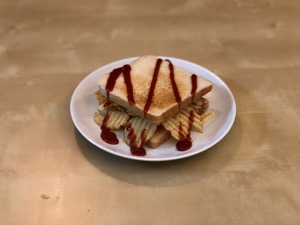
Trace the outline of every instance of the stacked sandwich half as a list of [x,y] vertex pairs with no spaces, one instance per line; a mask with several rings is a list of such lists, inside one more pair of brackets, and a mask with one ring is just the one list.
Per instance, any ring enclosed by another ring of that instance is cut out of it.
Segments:
[[113,131],[123,129],[124,131],[124,140],[130,147],[132,154],[141,156],[146,154],[145,145],[151,148],[156,148],[171,137],[177,140],[176,148],[180,151],[188,150],[192,145],[192,139],[190,135],[192,131],[203,132],[203,124],[214,117],[214,113],[207,113],[208,105],[208,100],[202,97],[212,90],[212,83],[209,81],[175,66],[170,60],[158,58],[154,56],[144,56],[137,59],[131,63],[115,69],[108,74],[100,77],[98,81],[99,89],[96,94],[99,103],[98,110],[94,116],[94,120],[101,128],[101,138],[106,142],[112,144],[119,144],[118,138]]

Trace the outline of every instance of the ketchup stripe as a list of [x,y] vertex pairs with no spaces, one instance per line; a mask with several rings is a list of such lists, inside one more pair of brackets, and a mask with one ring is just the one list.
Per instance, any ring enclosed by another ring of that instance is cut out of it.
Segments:
[[107,125],[106,125],[109,119],[109,115],[107,111],[106,113],[101,126],[101,132],[100,136],[102,140],[109,144],[115,145],[119,143],[119,141],[115,133],[113,133],[108,127],[107,129]]
[[135,104],[135,103],[133,95],[133,88],[131,80],[131,69],[130,65],[124,65],[123,70],[124,70],[123,74],[125,83],[126,84],[127,92],[127,96],[129,104]]
[[121,66],[120,68],[114,69],[109,75],[106,85],[107,99],[109,103],[109,94],[114,88],[116,81],[121,74],[123,70],[123,69]]
[[[135,104],[133,92],[133,88],[131,80],[131,66],[127,64],[122,67],[114,69],[109,75],[105,88],[107,93],[107,101],[109,107],[109,95],[113,90],[115,86],[117,80],[122,73],[126,87],[127,91],[127,97],[129,104]],[[195,111],[191,110],[189,116],[189,121],[187,129],[188,134],[184,137],[183,130],[183,124],[180,122],[178,129],[178,134],[181,140],[175,145],[179,151],[184,151],[189,149],[192,145],[192,140],[190,136],[194,120],[194,112]],[[129,146],[133,155],[142,156],[146,155],[146,152],[143,146],[146,140],[145,134],[146,130],[144,129],[141,134],[141,146],[139,147],[136,146],[136,141],[137,137],[131,123],[128,123],[125,129],[128,131]],[[155,66],[149,90],[148,95],[144,108],[144,117],[146,117],[146,113],[149,111],[152,101],[161,65],[163,61],[162,59],[158,58]],[[108,111],[103,120],[101,128],[101,138],[108,143],[113,144],[118,144],[118,139],[115,133],[112,132],[106,125],[109,118]],[[175,80],[174,67],[170,60],[164,60],[169,62],[169,75],[175,99],[178,104],[180,109],[181,103],[181,97]],[[192,86],[191,91],[192,99],[193,101],[196,94],[197,88],[197,75],[192,74],[191,79]]]
[[179,105],[179,109],[180,108],[181,102],[181,97],[179,93],[177,85],[175,81],[174,67],[170,60],[165,60],[169,62],[170,78],[172,86],[172,87],[176,101]]
[[157,81],[159,71],[162,61],[162,59],[158,58],[160,59],[157,59],[153,75],[150,88],[149,90],[148,97],[146,103],[144,107],[144,117],[146,117],[146,113],[147,113],[150,107],[152,100],[155,88]]
[[[190,136],[190,135],[192,128],[194,120],[194,110],[191,110],[189,114],[189,118],[188,129],[188,134],[185,139],[181,140],[177,142],[176,147],[178,151],[185,151],[191,148],[192,144],[192,140]],[[182,132],[182,125],[180,122],[179,129],[178,127],[180,133],[179,134],[183,135]]]
[[106,86],[107,97],[108,103],[109,101],[109,93],[114,89],[116,81],[123,72],[123,75],[127,91],[127,95],[128,101],[130,104],[135,104],[133,93],[133,88],[131,80],[131,69],[130,65],[126,64],[125,66],[113,70],[109,75]]
[[189,127],[188,129],[189,137],[193,126],[194,120],[194,110],[191,110],[189,116]]

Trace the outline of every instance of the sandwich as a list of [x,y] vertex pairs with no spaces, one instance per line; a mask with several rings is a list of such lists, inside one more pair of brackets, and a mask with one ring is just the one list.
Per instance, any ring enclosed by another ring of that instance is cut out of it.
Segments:
[[96,96],[99,103],[98,110],[94,115],[94,121],[101,127],[101,138],[106,142],[110,144],[119,144],[118,139],[114,131],[124,129],[124,140],[128,144],[133,155],[142,156],[146,155],[145,145],[151,148],[156,148],[162,144],[168,139],[173,138],[177,140],[176,148],[180,151],[184,151],[190,149],[193,141],[190,135],[192,131],[203,133],[203,124],[214,118],[215,114],[206,112],[209,106],[209,102],[204,96],[212,90],[213,84],[209,81],[197,75],[176,66],[170,60],[158,58],[155,56],[144,56],[135,60],[131,63],[115,69],[109,73],[100,77],[98,81],[99,90],[96,91]]

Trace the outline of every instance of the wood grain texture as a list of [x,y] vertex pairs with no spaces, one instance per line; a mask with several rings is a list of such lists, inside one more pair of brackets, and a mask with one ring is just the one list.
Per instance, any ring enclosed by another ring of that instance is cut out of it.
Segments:
[[[224,1],[189,0],[179,1],[163,0],[159,1],[115,0],[106,1],[86,0],[71,1],[1,0],[0,5],[0,207],[0,223],[12,225],[51,225],[55,224],[90,225],[115,224],[246,224],[280,224],[297,225],[300,220],[300,153],[299,149],[300,109],[300,28],[300,2],[296,0],[258,0],[254,1],[234,0]],[[226,82],[234,94],[237,105],[237,118],[231,131],[220,143],[204,153],[183,160],[160,163],[145,163],[132,161],[113,156],[99,150],[84,139],[74,127],[69,114],[70,97],[77,84],[89,73],[99,67],[115,60],[146,54],[162,55],[182,58],[199,64],[215,72]]]

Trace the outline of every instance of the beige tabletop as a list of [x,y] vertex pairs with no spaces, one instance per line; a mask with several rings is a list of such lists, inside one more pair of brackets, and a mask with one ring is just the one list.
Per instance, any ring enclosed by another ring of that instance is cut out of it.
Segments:
[[[300,224],[300,131],[300,90],[300,2],[296,0],[265,0],[249,1],[237,0],[221,1],[189,0],[181,1],[85,0],[73,1],[69,0],[51,1],[25,0],[16,1],[2,0],[0,4],[0,225],[54,225],[151,224],[241,224],[249,225],[282,224],[293,225]],[[148,54],[161,55],[185,59],[201,65],[214,72],[225,81],[233,93],[237,106],[236,119],[232,128],[222,141],[203,153],[184,159],[165,162],[143,162],[126,159],[105,152],[87,141],[77,130],[72,121],[69,108],[71,95],[81,80],[94,70],[115,60]]]

